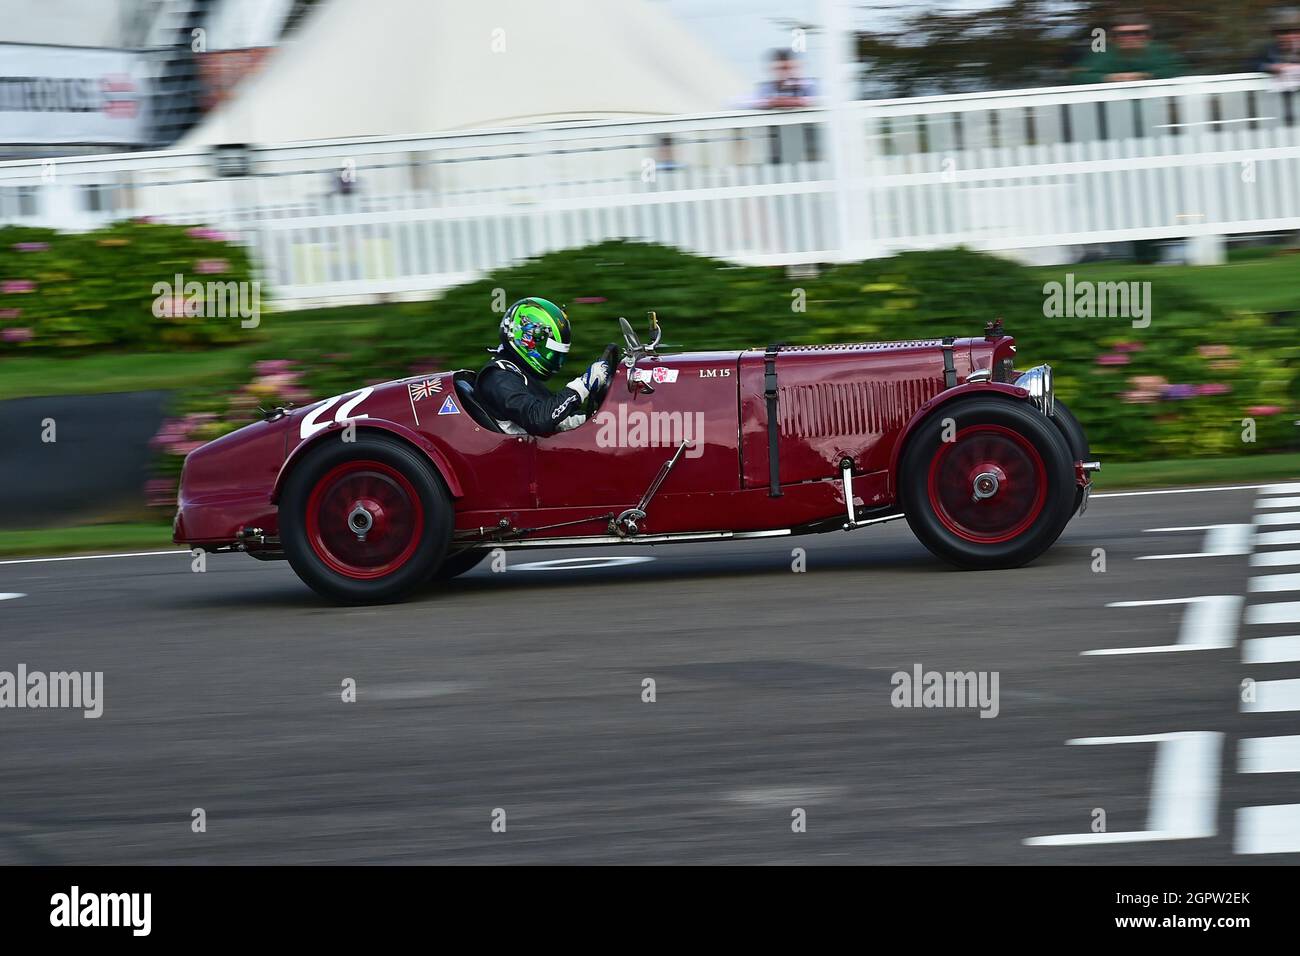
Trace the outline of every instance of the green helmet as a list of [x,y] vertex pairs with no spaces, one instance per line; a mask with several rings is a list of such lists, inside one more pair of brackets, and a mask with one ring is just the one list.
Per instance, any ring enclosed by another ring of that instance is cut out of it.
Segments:
[[507,309],[500,326],[500,339],[504,350],[514,355],[545,380],[560,369],[570,348],[571,334],[569,322],[563,309],[546,299],[531,297],[518,300]]

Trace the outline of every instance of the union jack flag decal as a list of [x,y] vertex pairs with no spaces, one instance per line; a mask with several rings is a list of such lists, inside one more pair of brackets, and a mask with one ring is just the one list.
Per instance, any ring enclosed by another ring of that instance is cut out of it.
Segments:
[[417,383],[408,383],[408,389],[409,395],[412,402],[429,397],[434,393],[441,392],[442,386],[441,380],[427,380]]

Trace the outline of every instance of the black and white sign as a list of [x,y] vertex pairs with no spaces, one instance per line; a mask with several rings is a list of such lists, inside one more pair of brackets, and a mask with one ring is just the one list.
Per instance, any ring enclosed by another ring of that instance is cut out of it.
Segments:
[[147,74],[143,57],[132,51],[0,43],[0,144],[24,144],[136,145],[147,141],[148,119]]

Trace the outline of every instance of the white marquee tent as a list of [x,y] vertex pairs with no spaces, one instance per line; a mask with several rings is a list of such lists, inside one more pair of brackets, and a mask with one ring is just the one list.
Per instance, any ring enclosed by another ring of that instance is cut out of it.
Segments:
[[707,112],[726,108],[743,90],[744,80],[662,9],[646,0],[330,0],[305,23],[293,41],[273,52],[261,70],[180,142],[182,148],[223,143],[277,143],[363,136],[397,136],[550,122]]

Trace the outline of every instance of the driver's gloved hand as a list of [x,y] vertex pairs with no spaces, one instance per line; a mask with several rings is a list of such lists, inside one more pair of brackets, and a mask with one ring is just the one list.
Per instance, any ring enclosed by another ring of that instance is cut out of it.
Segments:
[[599,394],[606,388],[612,379],[613,366],[603,358],[591,364],[583,374],[567,383],[567,387],[578,393],[585,403],[593,392]]

